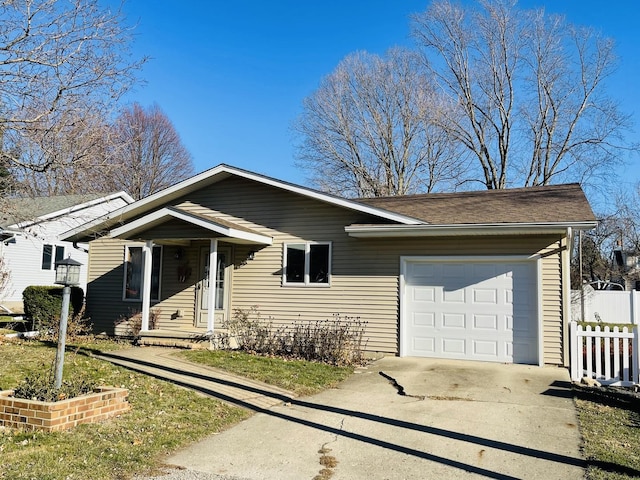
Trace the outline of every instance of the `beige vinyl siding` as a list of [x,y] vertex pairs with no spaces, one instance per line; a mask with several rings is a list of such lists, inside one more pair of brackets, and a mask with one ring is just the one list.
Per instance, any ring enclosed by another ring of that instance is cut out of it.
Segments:
[[[356,317],[366,323],[367,350],[397,354],[399,347],[399,282],[400,256],[474,255],[524,255],[547,254],[542,261],[543,278],[542,299],[544,342],[544,362],[554,364],[562,364],[560,254],[556,250],[561,236],[492,236],[396,239],[369,239],[349,237],[343,230],[347,224],[380,222],[377,218],[331,205],[303,196],[237,177],[231,177],[181,199],[173,204],[198,214],[211,214],[271,237],[273,245],[233,245],[233,280],[230,297],[230,309],[248,309],[256,305],[263,319],[269,319],[276,325],[302,321],[319,321],[341,317]],[[198,247],[209,243],[192,241],[186,249],[193,275],[183,284],[176,280],[177,262],[173,259],[175,247],[167,245],[163,253],[162,300],[157,306],[162,312],[159,328],[192,327],[196,294],[195,288],[199,275]],[[331,242],[332,268],[329,286],[282,286],[283,243],[308,242]],[[122,250],[116,255],[95,249],[97,272],[122,264]],[[180,226],[172,223],[154,228],[152,238],[175,238]],[[185,236],[205,238],[211,233],[185,230]],[[122,271],[120,266],[119,284],[111,286],[121,299]],[[185,309],[185,318],[172,318],[178,309]],[[107,305],[108,314],[117,313],[119,306]],[[247,260],[250,251],[255,251],[254,260]]]
[[[121,318],[126,318],[141,310],[141,301],[126,301],[122,298],[124,275],[124,250],[127,245],[141,245],[140,243],[105,238],[90,242],[89,271],[87,291],[87,313],[97,333],[115,334],[115,322]],[[157,328],[172,329],[192,328],[194,321],[194,308],[195,288],[193,282],[197,275],[197,250],[184,248],[185,256],[182,260],[175,259],[175,247],[163,246],[161,265],[160,302],[152,302],[151,307],[159,315]],[[186,262],[192,265],[192,274],[186,283],[179,282],[177,273],[179,264]],[[183,310],[184,316],[179,318],[176,314],[178,310]]]
[[562,365],[564,353],[563,349],[562,292],[561,272],[562,266],[560,247],[560,241],[551,244],[548,249],[542,250],[542,290],[543,344],[544,363]]
[[123,265],[125,245],[132,243],[129,242],[107,239],[99,239],[89,243],[90,252],[86,301],[86,311],[96,333],[114,334],[115,330],[116,319],[127,317],[134,309],[140,310],[138,302],[124,302],[122,298],[124,269]]

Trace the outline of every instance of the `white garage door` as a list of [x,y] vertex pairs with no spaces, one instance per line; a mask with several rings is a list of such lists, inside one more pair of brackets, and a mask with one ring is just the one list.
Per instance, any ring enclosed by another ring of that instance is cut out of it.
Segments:
[[415,356],[534,364],[538,364],[538,340],[536,263],[532,261],[515,261],[470,259],[466,260],[403,259],[404,285],[401,328],[402,354],[406,356]]

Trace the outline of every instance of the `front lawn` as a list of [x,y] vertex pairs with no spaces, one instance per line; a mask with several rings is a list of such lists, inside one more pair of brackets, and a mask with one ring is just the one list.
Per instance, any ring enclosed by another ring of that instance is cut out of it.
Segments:
[[[131,346],[104,341],[88,343],[68,343],[65,359],[65,379],[84,375],[100,384],[128,388],[132,410],[105,423],[81,425],[70,431],[49,433],[20,431],[0,427],[0,479],[25,480],[122,479],[159,468],[165,455],[213,433],[221,431],[250,416],[251,412],[147,376],[92,358],[89,352],[111,350]],[[178,353],[187,359],[288,389],[299,395],[307,395],[336,385],[354,370],[349,367],[335,367],[313,362],[254,356],[243,352],[223,351],[185,351]],[[50,371],[55,356],[56,344],[31,340],[4,340],[0,337],[0,389],[12,389],[27,376],[37,371]]]
[[353,371],[353,367],[338,367],[320,363],[300,360],[288,360],[276,357],[259,356],[240,351],[208,350],[191,350],[179,352],[180,356],[190,361],[225,370],[229,372],[289,390],[299,395],[311,395],[327,388],[333,387],[348,377]]
[[[92,349],[113,349],[119,346],[105,342],[98,344],[68,345],[65,361],[65,378],[84,374],[102,384],[128,388],[131,410],[117,418],[98,424],[81,425],[70,431],[50,433],[20,431],[0,428],[0,478],[16,480],[27,479],[49,480],[62,479],[90,479],[95,480],[128,478],[132,474],[148,471],[159,466],[164,455],[215,432],[221,431],[251,415],[246,410],[224,404],[216,400],[153,378],[92,358],[85,353]],[[4,341],[0,340],[0,389],[10,389],[32,372],[49,370],[55,355],[55,345],[33,341]]]
[[612,396],[600,395],[595,393],[591,394],[578,390],[578,398],[575,399],[583,441],[583,451],[588,464],[587,475],[587,480],[626,480],[640,477],[640,398],[627,398],[623,401],[618,401]]

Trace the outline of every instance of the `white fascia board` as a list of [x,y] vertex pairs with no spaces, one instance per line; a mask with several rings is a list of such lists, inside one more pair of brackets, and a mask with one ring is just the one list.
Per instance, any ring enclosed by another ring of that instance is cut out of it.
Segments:
[[443,236],[451,236],[470,235],[474,236],[485,235],[518,234],[565,234],[569,227],[575,230],[588,230],[593,228],[598,224],[595,222],[574,222],[570,223],[542,223],[490,224],[467,224],[433,225],[354,225],[345,227],[345,232],[350,236],[358,238],[410,237]]
[[178,211],[170,208],[163,208],[110,231],[109,236],[113,238],[119,238],[137,230],[143,228],[150,228],[165,221],[170,218],[175,218],[227,237],[243,240],[252,243],[258,243],[268,245],[272,245],[272,238],[267,236],[233,228],[218,224],[213,221],[208,221],[199,217],[193,216],[185,212]]

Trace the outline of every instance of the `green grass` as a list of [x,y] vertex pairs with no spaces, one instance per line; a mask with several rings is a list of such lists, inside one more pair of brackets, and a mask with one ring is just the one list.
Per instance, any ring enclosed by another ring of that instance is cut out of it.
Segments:
[[587,479],[592,480],[625,480],[640,477],[640,414],[636,411],[619,406],[613,406],[601,403],[597,398],[590,400],[585,397],[576,400],[576,404],[581,431],[583,438],[583,451],[588,464]]
[[292,391],[298,395],[309,395],[335,386],[349,376],[353,371],[353,367],[338,367],[314,362],[258,356],[239,351],[223,351],[196,350],[179,352],[180,356],[190,361],[222,369],[226,371]]
[[[249,411],[230,406],[160,380],[130,371],[90,357],[85,353],[93,348],[102,350],[120,348],[117,344],[103,342],[98,344],[69,345],[65,359],[65,378],[84,374],[102,384],[128,388],[131,411],[103,423],[82,425],[70,431],[49,433],[31,432],[0,428],[0,478],[16,480],[29,479],[47,480],[66,479],[124,479],[133,474],[151,470],[159,466],[164,455],[215,432],[222,431],[250,415]],[[15,386],[30,373],[50,369],[55,355],[55,345],[32,341],[0,341],[0,388],[7,389]]]

